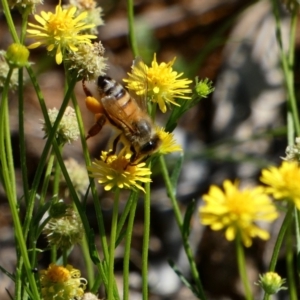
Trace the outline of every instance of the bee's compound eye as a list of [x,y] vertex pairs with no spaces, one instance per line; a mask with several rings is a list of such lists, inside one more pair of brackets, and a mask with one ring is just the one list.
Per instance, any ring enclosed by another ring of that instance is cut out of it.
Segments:
[[151,141],[143,145],[144,146],[140,149],[141,151],[141,153],[147,153],[153,150],[154,148],[154,143]]
[[159,140],[158,136],[153,137],[150,141],[149,141],[143,145],[140,149],[140,151],[142,154],[146,154],[154,151],[159,147],[160,143],[160,138]]

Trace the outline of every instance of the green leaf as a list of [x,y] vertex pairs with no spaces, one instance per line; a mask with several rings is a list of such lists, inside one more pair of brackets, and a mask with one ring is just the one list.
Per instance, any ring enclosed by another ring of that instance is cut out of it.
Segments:
[[10,299],[13,300],[14,299],[13,296],[12,296],[7,288],[5,288],[6,291]]
[[34,219],[32,221],[32,225],[33,227],[38,226],[38,225],[42,219],[44,215],[48,210],[52,203],[52,201],[50,201],[46,202],[42,207],[40,207],[35,215]]
[[93,229],[90,229],[90,231],[88,237],[89,250],[91,259],[95,265],[100,264],[100,260],[98,256],[98,252],[96,248],[95,241],[95,237]]
[[190,227],[191,219],[194,213],[196,205],[196,202],[194,198],[188,205],[187,208],[184,218],[182,227],[183,237],[186,239],[188,239],[190,232]]
[[15,275],[12,274],[5,269],[1,266],[0,265],[0,270],[13,281],[15,282]]
[[184,158],[184,154],[182,153],[180,153],[180,155],[174,166],[173,171],[170,177],[170,179],[173,189],[174,195],[176,195],[176,188],[181,171]]
[[118,236],[115,244],[115,248],[118,246],[123,239],[126,233],[126,230],[122,230]]
[[184,276],[179,269],[175,264],[173,261],[169,260],[168,262],[170,266],[173,270],[178,276],[179,278],[186,287],[190,289],[193,293],[193,294],[199,298],[199,296],[196,289],[194,287]]

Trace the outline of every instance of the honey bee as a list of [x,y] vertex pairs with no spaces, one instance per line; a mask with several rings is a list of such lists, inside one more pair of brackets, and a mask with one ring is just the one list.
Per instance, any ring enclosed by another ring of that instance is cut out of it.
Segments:
[[[154,124],[147,112],[146,97],[147,92],[143,98],[139,96],[132,97],[124,87],[113,79],[107,76],[99,76],[97,82],[97,87],[100,98],[100,101],[94,98],[83,80],[83,88],[87,97],[86,102],[87,108],[95,114],[96,122],[88,132],[87,138],[94,136],[100,131],[106,122],[118,129],[121,133],[116,137],[113,143],[113,148],[112,153],[116,152],[117,145],[120,140],[130,145],[130,149],[132,153],[130,163],[134,163],[138,160],[146,158],[158,149],[161,143],[161,139],[156,132]],[[135,60],[134,65],[143,66],[139,60]],[[146,76],[143,83],[146,87]]]

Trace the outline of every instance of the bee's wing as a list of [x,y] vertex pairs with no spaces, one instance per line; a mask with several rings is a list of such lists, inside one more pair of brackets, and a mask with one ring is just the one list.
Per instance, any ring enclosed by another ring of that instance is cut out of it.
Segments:
[[[117,100],[114,97],[108,96],[104,97],[103,97],[101,101],[104,108],[108,116],[108,120],[112,120],[113,124],[121,130],[125,128],[131,130],[129,131],[134,132],[132,125],[129,121],[129,117],[124,110],[119,104]],[[119,126],[117,126],[121,123],[123,128],[119,128]]]
[[133,62],[132,69],[134,69],[134,72],[132,72],[133,79],[136,91],[134,92],[130,90],[129,92],[131,96],[135,99],[138,105],[143,111],[147,112],[147,96],[148,88],[147,71],[147,67],[141,58],[142,57],[136,57],[134,61]]

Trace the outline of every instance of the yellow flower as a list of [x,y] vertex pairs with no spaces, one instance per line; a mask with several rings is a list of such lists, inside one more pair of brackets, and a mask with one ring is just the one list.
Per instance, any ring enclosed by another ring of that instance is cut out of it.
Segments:
[[191,97],[184,94],[193,92],[187,86],[193,81],[186,79],[179,79],[184,73],[178,73],[172,69],[174,63],[176,58],[168,63],[164,63],[158,64],[156,60],[156,54],[154,54],[154,58],[150,67],[149,67],[139,60],[133,65],[131,74],[128,72],[129,78],[124,80],[127,84],[128,89],[134,91],[138,95],[147,95],[153,102],[158,103],[160,109],[164,114],[167,110],[166,104],[172,103],[174,105],[180,106],[179,105],[174,98],[191,99]]
[[80,298],[83,296],[84,292],[87,282],[85,278],[80,278],[81,274],[79,270],[74,268],[70,265],[65,266],[65,267],[54,264],[50,264],[47,270],[40,270],[40,279],[42,290],[42,295],[44,300],[54,300],[52,299],[60,300]]
[[144,192],[145,192],[144,188],[137,182],[152,182],[148,175],[151,175],[151,172],[149,168],[145,167],[146,163],[140,163],[136,165],[131,165],[130,160],[131,154],[126,154],[124,157],[120,151],[118,156],[114,154],[112,155],[108,154],[109,152],[102,151],[102,156],[101,154],[100,160],[95,160],[92,166],[88,167],[88,170],[91,172],[90,176],[98,179],[98,183],[104,184],[104,189],[108,191],[115,187],[122,188],[132,189],[136,187]]
[[278,215],[274,206],[269,198],[264,192],[263,186],[250,189],[239,190],[237,182],[233,183],[226,179],[223,184],[224,188],[224,193],[218,186],[211,186],[208,194],[204,195],[203,199],[205,203],[199,210],[199,214],[202,225],[209,225],[212,230],[225,230],[225,236],[228,241],[231,241],[235,239],[237,234],[239,233],[245,246],[248,247],[252,245],[252,238],[257,237],[266,240],[269,238],[269,233],[255,225],[255,221],[263,221],[270,222],[277,218]]
[[158,135],[161,141],[162,141],[158,151],[159,154],[168,154],[174,152],[182,152],[182,149],[180,145],[176,143],[175,138],[174,140],[174,135],[173,133],[169,133],[164,131],[164,128],[156,128],[157,135]]
[[65,51],[71,51],[76,52],[78,49],[78,45],[84,43],[91,44],[91,39],[97,38],[96,36],[87,34],[80,34],[81,31],[94,27],[94,24],[85,24],[83,21],[86,17],[88,13],[84,12],[75,17],[76,7],[72,6],[67,9],[62,9],[60,4],[56,6],[55,13],[42,11],[41,16],[36,14],[34,16],[36,20],[40,25],[36,25],[31,23],[27,24],[34,29],[29,29],[26,31],[30,34],[27,36],[33,38],[37,41],[27,47],[31,49],[39,47],[41,45],[47,46],[47,50],[51,52],[56,48],[56,52],[55,56],[57,64],[61,64],[63,57]]
[[279,168],[273,166],[266,169],[262,170],[262,175],[260,178],[261,182],[265,183],[267,185],[266,192],[272,195],[276,199],[288,199],[294,202],[297,208],[300,209],[300,184],[299,186],[300,178],[300,169],[298,163],[293,161],[284,161]]

